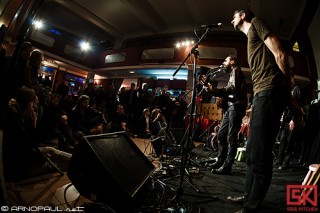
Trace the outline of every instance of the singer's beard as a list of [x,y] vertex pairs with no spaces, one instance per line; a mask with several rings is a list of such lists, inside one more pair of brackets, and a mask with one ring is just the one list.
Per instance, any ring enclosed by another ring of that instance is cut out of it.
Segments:
[[230,73],[232,69],[231,66],[227,66],[225,67],[224,68],[224,69],[226,73]]

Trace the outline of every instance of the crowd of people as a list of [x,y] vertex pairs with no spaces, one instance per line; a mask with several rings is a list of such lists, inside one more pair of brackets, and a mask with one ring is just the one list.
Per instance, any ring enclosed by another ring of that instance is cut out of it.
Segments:
[[[71,94],[67,81],[61,82],[54,91],[53,84],[46,84],[40,73],[40,67],[45,56],[39,49],[33,49],[31,42],[24,42],[14,55],[9,57],[2,55],[1,60],[1,67],[3,76],[1,80],[1,101],[0,105],[1,117],[1,129],[3,129],[3,140],[4,168],[6,177],[10,179],[18,179],[32,175],[32,171],[44,171],[51,167],[47,165],[46,156],[65,160],[69,161],[75,146],[84,136],[122,131],[126,131],[131,136],[149,138],[156,135],[164,127],[184,128],[184,117],[187,111],[187,104],[182,93],[175,99],[163,89],[160,95],[156,96],[149,89],[148,84],[144,83],[140,87],[136,87],[135,83],[131,83],[130,88],[121,88],[119,92],[115,90],[113,85],[106,89],[101,86],[90,83],[76,96]],[[39,165],[36,169],[29,170],[29,166]]]

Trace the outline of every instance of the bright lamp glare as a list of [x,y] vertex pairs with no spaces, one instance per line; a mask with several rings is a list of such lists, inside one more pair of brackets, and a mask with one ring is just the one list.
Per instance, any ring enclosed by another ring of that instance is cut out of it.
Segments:
[[33,23],[35,27],[35,29],[41,29],[43,26],[43,24],[41,20],[38,20]]
[[82,42],[80,45],[82,50],[84,51],[88,51],[90,48],[90,44],[87,42]]
[[176,44],[176,48],[187,47],[192,45],[193,43],[194,45],[194,41],[192,40],[184,40],[186,41],[178,42]]

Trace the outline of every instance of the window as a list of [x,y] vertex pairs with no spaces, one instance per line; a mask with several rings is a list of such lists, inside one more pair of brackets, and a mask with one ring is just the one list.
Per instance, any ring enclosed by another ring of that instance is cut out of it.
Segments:
[[125,61],[126,55],[126,53],[124,52],[120,53],[112,54],[106,56],[105,59],[105,63],[112,63],[121,62]]
[[55,41],[55,39],[39,31],[33,31],[31,34],[30,39],[37,42],[49,47],[52,47]]

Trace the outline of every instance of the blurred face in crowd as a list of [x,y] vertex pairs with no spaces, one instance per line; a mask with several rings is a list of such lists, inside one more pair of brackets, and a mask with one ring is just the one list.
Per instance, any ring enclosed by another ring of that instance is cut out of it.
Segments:
[[150,116],[150,112],[147,108],[144,112],[144,114],[147,118],[148,117]]
[[20,56],[22,60],[27,61],[29,58],[30,54],[32,50],[31,46],[30,48],[26,48],[21,51]]
[[81,108],[85,109],[89,107],[89,100],[84,100],[81,104]]
[[124,114],[124,109],[122,105],[118,105],[117,109],[117,113],[120,114]]
[[59,105],[59,98],[57,97],[53,97],[51,100],[52,105],[56,107],[57,106]]

